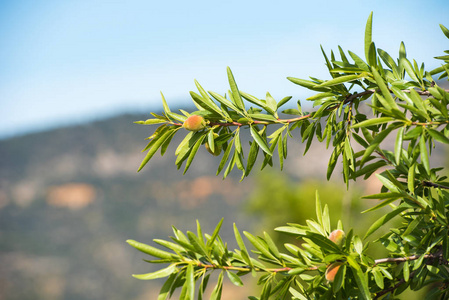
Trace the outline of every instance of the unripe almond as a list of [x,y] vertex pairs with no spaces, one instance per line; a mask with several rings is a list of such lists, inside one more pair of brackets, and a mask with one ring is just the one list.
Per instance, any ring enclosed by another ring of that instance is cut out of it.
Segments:
[[188,130],[191,131],[198,131],[203,129],[206,127],[206,123],[203,117],[202,117],[198,115],[192,115],[188,117],[183,124],[183,127]]
[[345,234],[343,230],[338,229],[333,231],[332,231],[329,236],[329,239],[333,242],[340,247],[342,246],[345,238]]
[[214,153],[211,149],[208,142],[206,142],[205,147],[208,152],[215,156],[216,156],[220,155],[222,148],[222,146],[220,145],[216,145],[215,143],[214,148]]
[[343,263],[341,262],[335,262],[333,263],[327,267],[325,274],[325,278],[330,282],[333,282],[340,267]]

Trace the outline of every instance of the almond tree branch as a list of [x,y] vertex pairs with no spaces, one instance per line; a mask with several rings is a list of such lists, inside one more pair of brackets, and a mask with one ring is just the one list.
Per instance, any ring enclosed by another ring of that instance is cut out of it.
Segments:
[[[397,258],[391,258],[379,259],[375,261],[375,265],[382,263],[389,262],[393,262],[398,263],[410,260],[415,260],[421,257],[420,255],[413,255],[413,256]],[[388,293],[389,293],[400,287],[400,286],[406,282],[404,278],[401,278],[395,285],[389,288],[383,290],[375,294],[375,295],[373,299],[377,299]],[[440,262],[443,258],[441,250],[433,254],[430,254],[424,255],[424,258],[430,260],[427,262],[424,263],[426,264],[432,264],[436,258],[440,260]],[[417,271],[415,271],[409,274],[409,280],[415,276]]]

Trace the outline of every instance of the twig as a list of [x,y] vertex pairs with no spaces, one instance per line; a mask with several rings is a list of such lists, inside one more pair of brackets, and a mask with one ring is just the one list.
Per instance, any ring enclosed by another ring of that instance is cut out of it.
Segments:
[[[407,261],[416,260],[420,258],[422,256],[420,255],[411,255],[413,256],[406,257],[402,257],[384,258],[375,260],[375,262],[374,266],[383,263],[399,263]],[[441,253],[436,253],[434,254],[428,254],[424,255],[424,258],[437,258],[441,257]]]
[[[421,257],[422,256],[417,255],[413,255],[413,256],[397,258],[388,258],[375,260],[375,265],[382,263],[389,262],[399,263],[402,262],[411,260],[415,260]],[[389,288],[383,290],[375,294],[375,295],[373,299],[377,299],[384,295],[393,291],[398,288],[403,284],[406,282],[404,278],[401,278],[395,285]],[[424,255],[425,260],[426,259],[430,259],[430,262],[426,262],[425,264],[432,264],[435,258],[436,259],[442,259],[442,250],[440,250],[434,254],[430,254]],[[415,276],[417,271],[415,271],[409,274],[409,280]]]
[[430,182],[431,181],[422,181],[423,186],[432,187],[440,188],[445,189],[449,189],[449,187],[439,184]]

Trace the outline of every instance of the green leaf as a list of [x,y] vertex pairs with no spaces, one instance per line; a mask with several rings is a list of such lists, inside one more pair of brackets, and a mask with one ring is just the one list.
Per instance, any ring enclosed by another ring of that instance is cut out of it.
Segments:
[[186,289],[186,296],[188,296],[189,297],[185,299],[194,300],[195,284],[194,275],[194,271],[192,263],[187,266],[186,275],[186,280],[184,286]]
[[371,225],[364,237],[365,240],[368,237],[380,228],[381,226],[385,224],[394,217],[409,208],[400,206],[396,208],[396,209],[389,213],[381,217]]
[[[206,100],[203,94],[203,97],[191,91],[190,90],[191,99],[192,97],[193,101],[201,107],[207,110],[215,113],[224,117],[221,112],[221,111],[217,105],[209,98]],[[208,97],[207,93],[206,96]]]
[[317,245],[324,250],[327,250],[331,252],[335,252],[339,253],[341,251],[337,245],[328,238],[320,234],[312,232],[307,232],[306,236]]
[[196,142],[193,147],[192,147],[188,158],[186,164],[183,174],[185,174],[189,168],[197,152],[203,141],[206,137],[207,136],[203,134]]
[[264,232],[264,235],[265,241],[267,244],[271,253],[277,258],[280,258],[281,256],[281,255],[276,245],[267,232]]
[[355,259],[348,255],[347,260],[353,273],[354,278],[360,291],[363,298],[363,299],[367,300],[371,300],[372,299],[369,291],[368,284],[367,276],[364,274],[360,266],[355,260]]
[[191,132],[192,134],[189,133],[181,143],[178,147],[179,151],[177,158],[175,162],[179,169],[184,160],[186,160],[189,156],[190,152],[199,138],[204,137],[204,133],[200,132]]
[[210,300],[219,300],[221,299],[223,284],[223,273],[222,271],[219,275],[217,283],[212,292],[210,298]]
[[183,123],[185,122],[187,118],[186,116],[171,112],[166,112],[166,115],[171,118],[179,122]]
[[215,151],[214,133],[214,131],[212,129],[208,131],[207,138],[208,138],[207,142],[212,153],[216,152]]
[[345,76],[340,76],[324,82],[319,85],[321,87],[325,87],[337,85],[343,83],[348,82],[361,78],[361,76],[359,75],[343,75]]
[[358,56],[354,53],[350,51],[348,51],[349,54],[356,64],[358,68],[363,69],[365,71],[369,72],[371,71],[369,66]]
[[278,153],[280,165],[281,172],[283,169],[284,151],[284,146],[283,144],[282,133],[278,139]]
[[169,106],[168,105],[162,92],[160,92],[161,94],[163,104],[164,112],[170,112]]
[[202,100],[210,109],[219,114],[222,115],[220,108],[214,103],[207,93],[202,87],[195,79],[195,84],[198,90],[202,96],[203,97]]
[[186,148],[188,148],[188,145],[194,134],[200,135],[199,133],[191,131],[187,134],[178,146],[176,150],[175,151],[175,155],[177,155],[177,156],[182,152],[186,152]]
[[368,158],[380,144],[389,134],[394,128],[393,126],[389,126],[384,130],[380,132],[380,133],[376,135],[370,145],[365,151],[361,160],[362,164],[364,161],[365,163]]
[[365,49],[365,54],[366,60],[372,64],[372,62],[370,62],[369,55],[369,49],[372,42],[372,22],[373,12],[371,12],[369,16],[366,24],[365,33],[364,43]]
[[401,127],[398,131],[395,142],[394,155],[395,153],[395,161],[396,165],[399,165],[402,151],[403,133],[405,128],[403,127]]
[[296,84],[307,88],[311,90],[323,92],[327,92],[331,90],[327,87],[321,87],[318,83],[311,81],[297,78],[291,77],[287,77],[287,79]]
[[268,250],[267,245],[266,245],[256,237],[251,234],[251,233],[244,231],[244,234],[255,248],[261,252],[264,256],[275,261],[277,260],[275,256]]
[[311,298],[308,298],[303,295],[292,287],[289,287],[289,291],[292,296],[295,297],[292,299],[297,300],[295,299],[304,300],[308,300]]
[[236,163],[237,153],[237,151],[234,151],[228,164],[223,174],[223,179],[227,177],[232,169],[233,169]]
[[177,273],[172,273],[167,279],[161,289],[158,296],[157,300],[164,300],[168,299],[172,286],[177,276]]
[[376,284],[380,289],[384,289],[384,279],[381,273],[378,269],[379,268],[373,268],[372,273],[374,276],[374,277]]
[[133,247],[142,252],[153,256],[156,257],[164,259],[172,259],[177,256],[175,256],[175,255],[165,251],[156,248],[149,245],[138,242],[134,240],[127,240],[126,242]]
[[151,280],[166,277],[178,271],[176,267],[176,265],[172,264],[167,267],[163,269],[159,270],[155,272],[143,274],[133,274],[132,276],[135,278],[142,280]]
[[430,175],[430,166],[428,153],[426,145],[426,141],[424,135],[423,133],[419,141],[420,156],[421,158],[421,163],[423,164],[424,168],[426,171],[426,173]]
[[215,228],[215,229],[211,237],[207,242],[207,246],[209,247],[213,245],[218,235],[222,225],[224,219],[222,217],[221,219]]
[[404,58],[401,59],[400,62],[402,66],[406,71],[407,73],[414,81],[419,83],[420,81],[415,73],[415,72],[412,65],[408,59],[404,57]]
[[248,114],[248,116],[254,119],[266,121],[271,122],[276,122],[277,120],[276,118],[271,115],[265,114]]
[[180,253],[186,250],[181,246],[177,244],[164,240],[158,239],[154,239],[153,241],[158,244],[163,246],[168,249],[170,249],[176,252]]
[[249,266],[252,267],[252,264],[248,254],[248,252],[243,240],[235,223],[234,222],[233,226],[235,238],[238,245],[243,255],[244,252],[247,255],[245,256],[242,255],[242,256],[246,263],[248,263]]
[[247,160],[247,164],[245,174],[245,176],[248,176],[250,173],[254,165],[257,158],[259,147],[257,143],[256,142],[252,142],[250,148]]
[[380,89],[382,94],[385,99],[386,103],[388,103],[388,107],[384,107],[387,109],[394,109],[399,110],[399,109],[391,94],[389,89],[385,83],[383,78],[381,76],[376,69],[373,69],[372,72],[375,80],[377,84]]
[[333,293],[335,294],[340,290],[343,285],[346,275],[346,264],[342,264],[338,270],[333,283],[332,286]]
[[368,209],[362,212],[363,213],[365,213],[376,210],[385,206],[399,199],[400,195],[401,197],[402,195],[398,193],[390,193],[398,196],[391,198],[387,198],[387,200],[383,201],[375,206]]
[[193,233],[189,231],[188,230],[187,235],[188,237],[191,245],[194,247],[196,252],[204,256],[206,256],[208,255],[208,251],[206,245]]
[[245,109],[244,104],[240,94],[238,88],[231,70],[228,66],[227,69],[228,80],[231,88],[232,94],[232,99],[234,99],[235,103],[239,109],[241,109],[243,112]]
[[446,37],[449,39],[449,31],[446,27],[441,24],[440,23],[440,27]]
[[242,114],[241,110],[238,108],[231,102],[224,97],[217,93],[210,91],[209,90],[209,94],[219,102],[223,105],[237,112]]
[[231,141],[228,145],[225,152],[224,153],[221,161],[220,162],[218,169],[216,174],[218,175],[220,173],[228,159],[231,151],[233,147],[234,140],[231,140]]
[[143,125],[150,125],[164,123],[168,121],[165,119],[148,119],[144,121],[136,121],[132,123]]
[[226,272],[229,279],[234,285],[239,286],[243,286],[243,283],[239,276],[234,273],[227,270]]
[[365,179],[371,175],[374,172],[387,164],[386,161],[382,160],[379,160],[371,164],[367,165],[360,169],[355,173],[354,177],[357,178],[363,175],[365,175]]
[[405,261],[403,267],[403,273],[404,279],[407,283],[409,281],[410,275],[409,262],[407,261]]
[[[267,92],[266,95],[266,102],[271,111],[276,112],[276,111],[277,109],[277,103],[274,98],[273,98],[269,92]],[[277,115],[275,112],[275,116],[277,116]]]
[[331,232],[330,217],[328,205],[327,204],[324,206],[323,215],[323,220],[322,218],[323,223],[322,225],[327,234]]
[[414,194],[415,192],[414,188],[415,186],[415,178],[416,162],[409,168],[408,173],[407,186],[410,192],[410,193]]
[[280,108],[283,105],[289,101],[292,97],[293,96],[289,96],[285,97],[278,102],[277,105],[276,110]]
[[366,127],[370,126],[387,123],[395,120],[394,118],[390,117],[381,117],[379,118],[369,119],[355,124],[350,127],[353,128]]
[[272,156],[272,152],[271,152],[265,139],[261,137],[257,130],[254,126],[250,126],[250,131],[251,135],[257,144],[259,145],[261,149],[269,155]]
[[442,132],[434,130],[435,129],[427,128],[427,131],[432,138],[442,143],[449,144],[449,138],[446,137]]
[[392,70],[395,78],[396,78],[398,79],[402,77],[400,76],[398,67],[393,59],[388,53],[381,49],[377,49],[379,55],[382,59]]
[[[198,291],[199,291],[198,298],[198,300],[203,300],[203,296],[205,291],[207,287],[210,276],[210,274],[208,274],[202,278]],[[165,299],[157,299],[160,300],[167,300]]]
[[162,135],[152,146],[143,160],[137,171],[138,172],[144,167],[166,140],[172,136],[179,128],[178,129],[174,128],[169,130]]
[[277,231],[291,234],[303,236],[306,235],[307,230],[296,227],[288,226],[281,226],[274,229]]
[[400,193],[401,187],[396,185],[385,177],[380,174],[375,174],[376,176],[386,188],[392,192],[396,193]]

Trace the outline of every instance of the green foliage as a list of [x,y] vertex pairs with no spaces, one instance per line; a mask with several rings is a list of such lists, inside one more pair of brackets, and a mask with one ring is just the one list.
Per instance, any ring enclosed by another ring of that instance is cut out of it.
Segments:
[[[244,231],[245,238],[253,248],[250,252],[236,226],[234,234],[239,248],[231,251],[219,236],[221,221],[212,235],[203,234],[199,223],[196,233],[184,233],[174,227],[173,242],[155,240],[165,251],[133,241],[127,241],[134,247],[158,259],[148,262],[169,264],[156,272],[134,276],[140,279],[168,278],[158,299],[168,299],[178,287],[181,291],[180,299],[202,299],[212,271],[216,270],[220,272],[210,299],[220,299],[225,274],[233,284],[242,285],[240,277],[249,274],[259,276],[260,296],[249,299],[375,299],[385,296],[391,300],[406,289],[417,290],[430,284],[438,286],[429,297],[446,300],[449,296],[449,273],[447,268],[449,251],[448,228],[449,183],[438,173],[443,168],[433,168],[430,163],[431,150],[438,143],[449,144],[449,117],[447,109],[449,93],[438,85],[433,76],[443,79],[448,77],[449,59],[447,55],[435,58],[443,61],[442,67],[427,72],[423,65],[407,58],[404,43],[400,45],[399,58],[395,60],[386,52],[377,48],[372,40],[372,13],[367,22],[364,41],[365,59],[348,50],[347,54],[339,47],[339,59],[332,50],[330,54],[323,53],[331,79],[323,80],[317,78],[303,79],[289,77],[289,81],[318,93],[308,99],[317,109],[311,113],[303,112],[301,102],[297,101],[297,109],[279,109],[292,98],[287,97],[277,102],[268,92],[263,100],[239,90],[231,70],[227,69],[230,89],[226,95],[206,91],[195,81],[199,93],[191,92],[192,99],[198,110],[191,113],[181,111],[182,115],[171,112],[163,98],[164,113],[139,124],[161,124],[149,139],[148,153],[139,170],[149,161],[160,147],[163,155],[172,138],[180,129],[185,119],[191,114],[203,116],[207,124],[203,130],[188,133],[176,150],[176,164],[179,169],[185,161],[185,173],[200,147],[206,143],[222,147],[224,151],[218,166],[217,174],[224,170],[223,178],[236,166],[242,173],[242,179],[250,174],[260,153],[262,157],[262,169],[268,165],[272,166],[275,152],[281,168],[287,156],[287,141],[299,132],[306,154],[313,140],[326,143],[332,150],[326,176],[331,177],[338,161],[342,162],[342,177],[346,184],[361,178],[366,179],[374,174],[383,185],[379,194],[364,196],[370,199],[378,199],[379,203],[365,212],[389,206],[392,210],[372,224],[363,237],[355,235],[352,229],[345,231],[345,240],[340,247],[328,238],[333,229],[327,204],[323,208],[317,194],[316,201],[316,219],[307,220],[306,225],[290,224],[276,228],[277,231],[292,235],[299,240],[298,244],[277,245],[267,232],[260,237]],[[374,241],[382,245],[389,253],[388,258],[375,258],[367,254],[370,244],[367,238],[392,219],[399,219],[403,222]],[[241,143],[240,135],[243,130],[248,130],[252,140],[248,148]],[[330,281],[326,280],[326,271],[330,265],[340,266]],[[385,148],[388,137],[395,139],[394,149]],[[444,34],[449,38],[449,31],[441,25]],[[281,118],[282,114],[294,115],[290,118]],[[339,220],[336,228],[344,230]],[[254,105],[249,107],[244,100]]]

